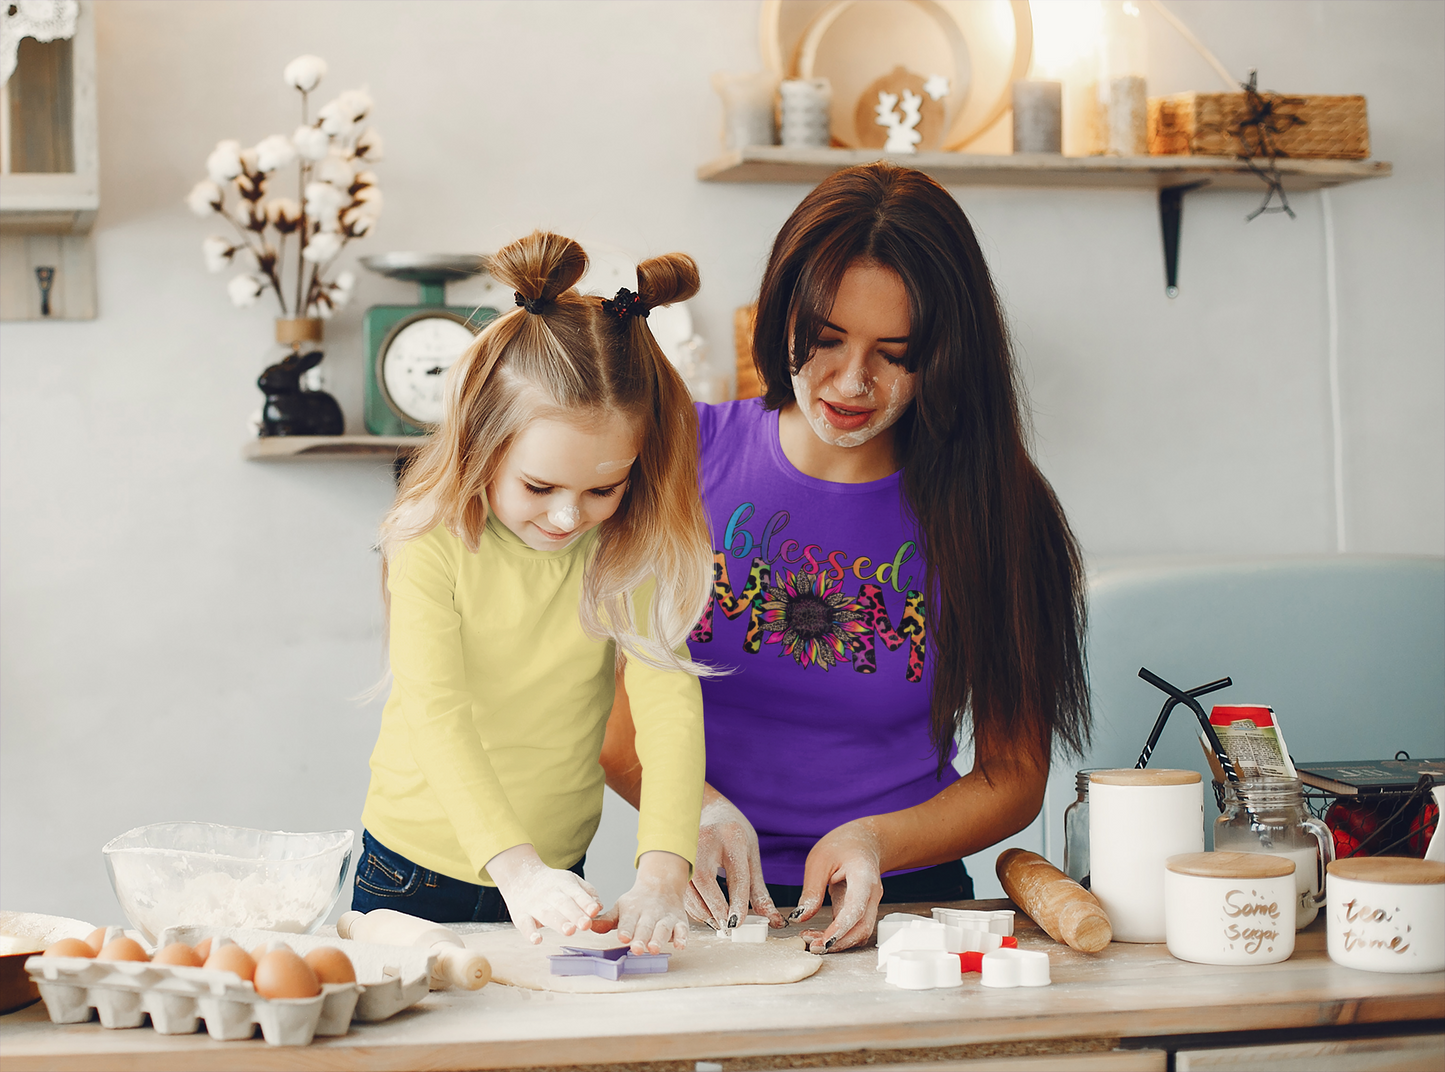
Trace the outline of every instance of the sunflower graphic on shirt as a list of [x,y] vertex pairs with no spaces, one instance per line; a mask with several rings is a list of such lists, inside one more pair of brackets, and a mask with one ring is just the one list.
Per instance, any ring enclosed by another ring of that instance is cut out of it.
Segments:
[[802,668],[817,664],[826,670],[839,661],[848,659],[847,653],[855,644],[854,638],[871,629],[865,609],[856,599],[841,593],[842,583],[829,584],[829,574],[823,570],[816,573],[782,571],[781,583],[765,587],[761,604],[761,624],[767,644],[781,644],[780,656],[789,653]]

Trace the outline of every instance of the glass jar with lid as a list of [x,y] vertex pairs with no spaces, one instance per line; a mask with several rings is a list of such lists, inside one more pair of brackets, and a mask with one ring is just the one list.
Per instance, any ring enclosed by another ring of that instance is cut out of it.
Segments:
[[1295,885],[1298,898],[1295,928],[1300,929],[1313,921],[1325,898],[1323,877],[1327,866],[1335,859],[1333,839],[1329,829],[1309,812],[1304,801],[1302,783],[1297,779],[1251,779],[1225,784],[1223,811],[1214,825],[1214,847],[1216,851],[1263,853],[1287,858],[1295,862]]
[[1064,871],[1067,876],[1087,889],[1090,884],[1089,820],[1089,777],[1097,768],[1089,768],[1076,771],[1076,800],[1067,807],[1064,816]]

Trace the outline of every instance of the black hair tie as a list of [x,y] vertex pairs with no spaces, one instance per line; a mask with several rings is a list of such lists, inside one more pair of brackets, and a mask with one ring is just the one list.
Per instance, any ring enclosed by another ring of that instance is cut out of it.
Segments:
[[623,320],[630,316],[640,316],[647,319],[650,311],[643,302],[641,296],[624,287],[620,289],[612,300],[603,300],[602,309],[606,315],[614,317],[619,320]]
[[530,298],[526,298],[519,292],[514,292],[515,304],[532,314],[540,314],[549,301],[544,297]]

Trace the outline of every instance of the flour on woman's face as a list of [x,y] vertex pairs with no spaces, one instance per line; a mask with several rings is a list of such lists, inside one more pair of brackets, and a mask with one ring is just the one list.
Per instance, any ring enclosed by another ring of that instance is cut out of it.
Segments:
[[811,358],[791,377],[795,398],[812,431],[826,444],[848,448],[865,444],[896,423],[914,397],[917,377],[903,367],[910,326],[910,308],[906,288],[896,272],[873,261],[855,261],[845,272]]

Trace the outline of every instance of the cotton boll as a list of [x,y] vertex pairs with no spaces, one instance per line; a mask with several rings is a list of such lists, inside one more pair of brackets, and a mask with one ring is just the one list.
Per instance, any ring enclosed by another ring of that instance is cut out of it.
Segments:
[[311,182],[305,188],[305,212],[308,218],[314,221],[321,232],[335,232],[338,228],[341,209],[347,204],[347,194],[330,184],[321,182]]
[[187,206],[197,216],[204,217],[221,210],[223,195],[221,189],[217,183],[208,179],[196,183],[191,190],[186,199]]
[[333,151],[317,165],[315,176],[320,181],[329,183],[343,190],[348,189],[352,184],[355,174],[355,166],[349,158],[338,152]]
[[316,218],[318,214],[336,214],[346,205],[348,200],[345,193],[332,184],[324,182],[311,182],[305,187],[306,209],[307,215]]
[[341,215],[340,220],[346,231],[352,237],[361,237],[367,234],[374,228],[377,218],[377,213],[367,204],[359,203],[350,207]]
[[356,278],[352,271],[342,271],[327,293],[331,304],[338,309],[345,307],[349,302],[354,290]]
[[274,198],[266,203],[266,215],[268,222],[283,234],[293,232],[303,219],[303,213],[300,203],[291,198]]
[[306,54],[295,58],[284,68],[283,77],[286,83],[304,93],[308,93],[314,89],[328,72],[328,66],[324,60],[314,55]]
[[292,136],[292,143],[301,158],[313,162],[325,159],[330,150],[330,138],[325,131],[313,126],[299,126]]
[[235,140],[224,140],[218,143],[212,153],[207,158],[206,165],[209,178],[216,183],[224,183],[238,176],[242,171],[239,142]]
[[382,191],[376,186],[365,186],[358,190],[354,196],[356,202],[365,203],[372,214],[379,214],[383,203]]
[[234,305],[239,308],[249,307],[255,304],[264,288],[264,281],[255,275],[243,274],[233,278],[228,285],[228,293]]
[[309,262],[317,264],[322,264],[328,262],[338,254],[342,245],[341,239],[337,234],[330,232],[321,232],[311,238],[302,254],[303,258]]
[[266,223],[264,209],[258,206],[256,202],[243,199],[234,206],[231,213],[232,218],[237,225],[243,229],[257,231],[264,229]]
[[297,152],[290,139],[278,134],[267,137],[256,146],[257,162],[258,169],[264,173],[272,172],[293,162],[297,156]]
[[318,114],[321,122],[321,129],[335,137],[345,137],[352,133],[356,124],[369,113],[372,103],[370,96],[363,90],[347,90],[321,108]]
[[356,155],[370,162],[376,162],[384,159],[384,145],[382,137],[374,128],[368,127],[358,137],[356,143]]
[[235,247],[223,237],[212,236],[205,239],[202,246],[203,254],[207,270],[213,273],[218,273],[225,270],[230,264]]

